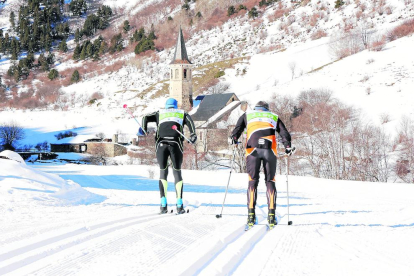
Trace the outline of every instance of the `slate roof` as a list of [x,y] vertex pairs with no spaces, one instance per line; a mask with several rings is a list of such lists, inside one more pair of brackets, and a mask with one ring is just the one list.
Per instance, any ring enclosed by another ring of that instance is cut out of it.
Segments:
[[193,64],[189,61],[185,45],[185,43],[181,27],[180,28],[176,46],[174,57],[171,63],[169,64]]
[[195,121],[206,121],[216,114],[217,113],[226,106],[227,102],[236,94],[232,93],[225,93],[227,94],[222,94],[206,95],[200,104],[196,113],[191,116],[194,122]]

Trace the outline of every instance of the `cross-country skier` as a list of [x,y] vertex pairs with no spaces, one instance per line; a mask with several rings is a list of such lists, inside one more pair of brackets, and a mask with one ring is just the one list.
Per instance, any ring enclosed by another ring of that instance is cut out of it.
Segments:
[[247,171],[249,179],[247,194],[248,216],[247,228],[251,228],[255,222],[255,210],[260,169],[262,162],[264,167],[265,180],[267,188],[268,216],[269,227],[273,227],[277,222],[275,218],[275,214],[277,193],[275,185],[275,178],[277,158],[277,152],[276,131],[280,134],[287,155],[292,155],[291,141],[291,137],[284,124],[277,115],[269,111],[268,103],[260,100],[256,105],[253,111],[248,111],[240,117],[231,135],[231,143],[237,145],[239,138],[244,130],[247,129],[246,158]]
[[[183,195],[183,181],[181,173],[181,167],[183,160],[183,138],[177,131],[173,129],[173,125],[177,127],[176,129],[182,133],[185,124],[189,129],[190,133],[189,139],[193,145],[197,139],[195,127],[191,117],[183,110],[177,108],[177,101],[170,97],[166,102],[165,108],[147,115],[142,118],[142,127],[146,134],[147,130],[147,124],[153,122],[157,123],[157,130],[155,138],[156,144],[156,155],[160,168],[160,175],[159,186],[161,198],[161,214],[168,213],[166,196],[168,184],[167,180],[168,172],[168,157],[170,157],[173,168],[173,173],[175,180],[175,185],[177,201],[176,204],[178,214],[185,213],[182,197]],[[143,132],[140,128],[139,132],[142,134]]]

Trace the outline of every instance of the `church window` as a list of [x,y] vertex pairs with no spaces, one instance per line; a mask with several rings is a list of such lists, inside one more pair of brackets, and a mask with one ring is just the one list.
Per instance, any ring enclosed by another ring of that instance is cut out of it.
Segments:
[[183,71],[183,75],[184,77],[182,78],[186,79],[187,77],[187,69],[184,69]]
[[171,68],[171,73],[170,78],[173,79],[173,70]]
[[179,77],[179,70],[177,69],[175,69],[175,78],[178,79]]

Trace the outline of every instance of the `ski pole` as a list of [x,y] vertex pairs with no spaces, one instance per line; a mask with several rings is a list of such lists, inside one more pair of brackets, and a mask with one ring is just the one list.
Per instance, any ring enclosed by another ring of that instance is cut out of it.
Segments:
[[286,177],[287,193],[287,199],[288,215],[288,225],[292,225],[293,222],[289,220],[289,192],[288,183],[289,167],[289,157],[290,156],[286,155]]
[[131,118],[133,118],[141,128],[145,134],[146,136],[147,134],[147,133],[143,128],[136,118],[132,113],[128,107],[127,104],[124,104],[123,107],[131,116]]
[[190,143],[193,144],[185,135],[178,130],[176,125],[173,125],[172,128],[174,130],[178,133],[185,139]]
[[216,215],[216,218],[221,218],[222,216],[223,209],[227,194],[230,181],[233,167],[233,165],[235,157],[235,147],[233,150],[233,154],[231,162],[230,172],[227,185],[225,193],[225,195],[222,206],[221,211],[221,213]]
[[292,154],[294,154],[297,148],[293,147],[290,155],[286,153],[279,155],[281,157],[286,157],[286,176],[287,194],[287,198],[288,216],[288,225],[292,225],[293,223],[294,222],[290,221],[289,202],[289,192],[288,183],[289,165],[289,156]]

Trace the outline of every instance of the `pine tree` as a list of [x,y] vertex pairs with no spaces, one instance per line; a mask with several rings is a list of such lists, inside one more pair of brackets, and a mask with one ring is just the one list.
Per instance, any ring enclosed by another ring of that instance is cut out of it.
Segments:
[[34,54],[33,52],[29,52],[26,59],[27,59],[27,67],[30,69],[32,69],[34,64],[35,58],[34,59]]
[[93,43],[93,47],[94,53],[99,51],[99,50],[101,46],[102,40],[103,42],[103,37],[101,36],[99,36],[98,39],[96,39]]
[[[157,39],[156,34],[155,36],[155,31],[153,23],[151,26],[150,32],[148,36],[148,39],[152,40]],[[192,25],[191,23],[190,25]]]
[[21,78],[23,79],[27,79],[28,75],[29,77],[30,71],[28,67],[24,67],[22,68],[21,69]]
[[50,51],[50,50],[52,46],[52,41],[51,37],[47,34],[45,37],[45,43],[44,47],[46,51]]
[[78,70],[75,70],[72,75],[71,77],[71,81],[73,84],[73,82],[77,83],[80,79],[80,76]]
[[62,52],[66,52],[68,51],[68,47],[66,41],[66,39],[63,39],[59,45],[59,50]]
[[80,58],[81,60],[85,60],[86,58],[86,49],[85,44],[83,47],[82,45],[82,50],[80,54]]
[[49,71],[49,63],[47,62],[47,58],[43,56],[45,55],[43,53],[41,54],[40,55],[38,59],[38,66],[40,66],[40,69],[45,72],[48,71]]
[[88,43],[88,45],[86,47],[86,57],[89,58],[93,57],[94,51],[92,43]]
[[11,49],[10,47],[11,54],[11,60],[17,60],[18,58],[19,53],[18,50],[19,52],[18,44],[17,40],[14,38],[11,42]]
[[344,5],[346,3],[342,0],[336,0],[335,4],[335,8],[337,8],[337,9]]
[[97,51],[95,51],[93,57],[93,61],[98,61],[100,59],[99,52]]
[[236,10],[234,6],[230,6],[227,11],[227,15],[230,16],[236,13]]
[[141,27],[138,32],[136,29],[132,37],[132,41],[134,42],[138,42],[142,40],[142,39],[146,37],[145,35],[145,31],[143,27]]
[[130,29],[131,28],[128,20],[125,20],[124,23],[123,27],[124,33],[127,33]]
[[80,33],[79,28],[77,28],[75,34],[75,43],[79,43],[81,37]]
[[14,31],[15,27],[15,15],[14,11],[11,11],[10,14],[10,19],[9,17],[11,25],[11,26]]
[[105,54],[108,48],[108,46],[106,42],[104,41],[102,41],[99,49],[99,56],[101,56]]
[[15,69],[13,73],[14,80],[17,82],[19,82],[19,81],[21,77],[21,68],[19,66],[15,66]]
[[137,55],[148,50],[152,50],[155,49],[155,45],[153,41],[154,40],[144,39],[137,44],[134,50],[135,54],[137,54]]
[[261,0],[259,3],[259,7],[266,6],[269,4],[266,0]]
[[257,7],[253,7],[249,12],[248,14],[249,18],[251,18],[256,19],[254,18],[258,17],[258,12],[256,8]]
[[74,51],[73,58],[75,60],[79,60],[81,52],[81,48],[80,48],[79,44],[77,44]]
[[120,33],[118,34],[113,36],[111,40],[110,53],[112,54],[117,51],[122,51],[123,49],[123,43],[122,34]]
[[48,77],[51,81],[52,80],[56,79],[59,75],[58,71],[56,69],[52,69],[52,71],[51,69],[48,75]]
[[47,63],[50,65],[54,64],[55,60],[55,55],[51,52],[49,52],[49,54],[46,59]]
[[243,10],[247,10],[247,7],[241,4],[240,4],[237,9],[238,11]]

